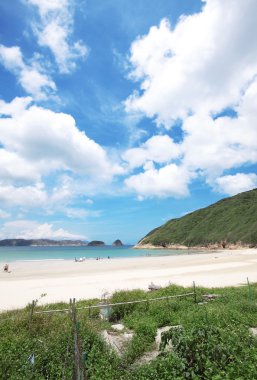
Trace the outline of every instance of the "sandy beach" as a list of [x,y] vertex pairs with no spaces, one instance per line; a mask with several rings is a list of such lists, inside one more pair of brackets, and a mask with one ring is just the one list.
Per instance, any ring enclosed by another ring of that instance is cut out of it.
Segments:
[[235,286],[246,283],[248,277],[250,282],[257,282],[257,249],[246,249],[242,250],[227,250],[198,254],[175,256],[168,256],[133,258],[92,260],[90,259],[83,262],[77,262],[65,260],[25,261],[17,261],[10,264],[11,273],[4,273],[1,267],[0,280],[0,311],[16,308],[23,307],[34,299],[39,299],[42,294],[47,294],[40,300],[40,304],[61,301],[69,301],[69,298],[86,299],[95,297],[100,298],[103,292],[107,291],[111,293],[116,290],[141,288],[146,290],[151,282],[163,286],[173,283],[178,285],[191,286],[193,281],[199,286],[214,287]]

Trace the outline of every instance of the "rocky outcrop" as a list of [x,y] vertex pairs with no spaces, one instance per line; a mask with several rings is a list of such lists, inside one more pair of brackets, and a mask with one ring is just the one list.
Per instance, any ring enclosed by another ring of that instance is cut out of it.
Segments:
[[140,242],[132,248],[135,249],[154,249],[158,250],[165,249],[171,250],[169,249],[176,250],[195,250],[199,251],[214,250],[238,250],[252,248],[257,248],[257,245],[251,244],[244,244],[240,242],[233,244],[227,244],[225,245],[222,243],[209,244],[196,246],[188,246],[176,244],[172,244],[160,245],[145,244]]
[[112,246],[116,247],[120,247],[124,245],[121,240],[118,239],[116,240],[112,243]]
[[86,245],[91,246],[98,246],[96,247],[101,246],[105,246],[105,243],[102,241],[95,241],[95,240],[90,242]]

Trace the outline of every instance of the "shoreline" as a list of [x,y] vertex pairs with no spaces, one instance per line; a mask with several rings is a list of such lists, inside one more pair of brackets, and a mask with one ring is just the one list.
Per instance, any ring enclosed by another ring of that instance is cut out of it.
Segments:
[[[83,257],[85,262],[90,261],[116,260],[133,259],[137,259],[149,257],[156,257],[179,256],[185,256],[185,255],[189,256],[197,254],[206,254],[210,253],[210,251],[205,252],[204,250],[197,249],[193,249],[186,252],[186,250],[182,250],[179,252],[173,252],[179,250],[171,249],[164,249],[162,254],[147,253],[143,255],[139,256],[122,256],[116,257],[112,256],[111,255],[109,260],[107,255],[107,257],[103,256],[97,256],[101,258],[98,259],[94,257]],[[1,260],[1,257],[0,260],[0,271],[1,269],[1,264],[2,266],[7,262],[10,266],[12,263],[33,262],[56,261],[58,261],[75,262],[74,258],[52,258],[30,259],[25,259],[5,260]],[[220,251],[213,249],[211,252],[214,253]],[[167,252],[172,251],[170,254]]]
[[194,250],[203,251],[207,251],[209,252],[217,250],[236,250],[253,249],[257,249],[256,245],[249,244],[243,245],[239,243],[231,244],[226,244],[224,247],[218,243],[216,244],[210,244],[206,246],[189,246],[173,244],[168,244],[164,246],[160,245],[159,246],[147,243],[148,244],[137,244],[132,248],[135,249],[140,249],[161,250],[172,250],[170,249],[183,251],[187,250],[190,251]]
[[185,286],[191,286],[194,280],[197,286],[212,287],[236,286],[246,283],[248,277],[250,282],[257,282],[257,249],[207,251],[203,253],[195,253],[176,255],[149,256],[128,258],[116,258],[96,260],[88,259],[82,262],[75,262],[71,260],[65,260],[17,261],[10,264],[10,273],[0,272],[0,311],[23,307],[33,300],[39,299],[42,294],[47,294],[39,302],[43,304],[63,301],[68,302],[69,298],[83,299],[98,298],[106,291],[110,293],[119,290],[141,289],[146,290],[151,282],[157,285],[166,286],[170,283]]

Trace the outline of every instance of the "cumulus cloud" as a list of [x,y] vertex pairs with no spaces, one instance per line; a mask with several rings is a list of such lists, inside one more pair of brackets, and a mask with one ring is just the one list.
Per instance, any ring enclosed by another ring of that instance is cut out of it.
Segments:
[[[81,195],[82,189],[78,190],[71,179],[65,178],[60,178],[58,185],[50,189],[47,188],[45,184],[41,182],[30,185],[14,185],[10,183],[5,183],[0,180],[0,203],[6,207],[11,209],[20,208],[25,212],[36,210],[41,213],[42,211],[47,215],[51,215],[57,212],[69,218],[78,219],[85,219],[91,217],[99,217],[101,213],[99,210],[89,210],[85,208],[78,208],[73,206],[73,200],[79,195]],[[12,215],[0,209],[0,218],[7,218]]]
[[180,197],[188,195],[188,183],[190,180],[191,174],[184,168],[182,168],[174,164],[170,164],[163,167],[159,169],[156,169],[153,164],[148,163],[146,167],[144,172],[130,177],[125,180],[125,183],[129,189],[134,190],[139,196],[140,201],[145,198],[150,197],[156,196],[161,198],[166,197]]
[[35,239],[42,239],[46,238],[51,239],[85,239],[85,236],[71,233],[67,231],[62,228],[55,229],[53,224],[46,223],[40,224],[34,221],[28,220],[19,220],[15,221],[9,222],[4,223],[0,231],[0,238],[12,238]]
[[110,180],[114,174],[121,172],[123,170],[117,165],[113,165],[108,158],[106,151],[94,141],[88,138],[84,132],[80,131],[77,127],[73,117],[64,113],[57,113],[47,109],[33,105],[28,106],[26,102],[23,103],[27,105],[22,112],[19,103],[19,114],[15,113],[10,117],[0,118],[0,141],[3,147],[2,154],[5,159],[10,161],[16,158],[21,167],[20,173],[26,172],[34,180],[53,171],[62,170],[67,170],[80,175],[86,175],[105,180]]
[[9,180],[24,181],[31,181],[29,180],[40,181],[40,174],[37,168],[33,163],[33,162],[25,159],[15,152],[11,152],[3,148],[0,151],[0,177],[2,182],[5,182]]
[[128,162],[130,167],[133,168],[139,167],[145,165],[145,163],[149,161],[153,161],[156,163],[166,163],[173,159],[178,157],[180,153],[180,148],[179,144],[175,144],[172,138],[166,135],[158,135],[150,138],[138,148],[133,148],[126,151],[123,155],[123,159]]
[[237,108],[239,114],[237,118],[221,117],[215,120],[208,116],[195,115],[187,119],[184,124],[187,134],[182,144],[184,155],[183,160],[186,166],[192,169],[203,171],[207,178],[218,176],[225,170],[239,167],[244,164],[253,164],[257,162],[257,154],[256,127],[257,117],[251,118],[249,114],[244,112],[243,105]]
[[68,73],[76,67],[76,59],[83,58],[88,54],[88,50],[82,41],[72,41],[73,25],[73,14],[74,12],[73,1],[69,0],[27,0],[27,3],[37,7],[40,21],[33,24],[33,29],[37,37],[40,46],[44,46],[49,48],[53,55],[61,73]]
[[184,118],[192,112],[216,112],[226,107],[236,104],[242,92],[255,75],[257,68],[257,50],[255,42],[255,37],[257,33],[257,25],[255,21],[255,16],[257,9],[257,3],[253,0],[244,1],[240,0],[207,0],[202,12],[189,16],[181,17],[173,31],[167,19],[162,20],[159,27],[153,26],[147,35],[137,39],[132,45],[130,60],[133,69],[130,75],[134,80],[141,81],[141,94],[134,93],[126,102],[127,110],[142,112],[150,117],[156,117],[158,123],[164,124],[168,129],[177,118]]
[[[69,216],[77,214],[88,216],[89,211],[78,212],[70,206],[72,200],[81,195],[90,196],[96,192],[104,191],[115,175],[123,173],[123,168],[111,160],[105,150],[94,141],[88,138],[85,133],[79,130],[72,116],[62,113],[57,113],[47,109],[33,105],[30,98],[16,98],[10,103],[0,101],[0,203],[9,207],[41,208],[50,213],[57,210]],[[48,177],[52,175],[50,185],[48,185]],[[91,199],[86,203],[92,203]]]
[[30,97],[16,97],[9,103],[6,102],[0,99],[0,116],[11,116],[18,115],[23,112],[32,101],[32,98]]
[[241,192],[251,190],[257,187],[257,175],[253,173],[246,174],[242,173],[236,173],[238,174],[224,176],[217,178],[215,182],[216,183],[217,191],[221,192],[222,193],[230,195],[234,195]]
[[22,206],[30,208],[31,207],[42,207],[42,205],[46,205],[48,199],[47,194],[42,183],[38,183],[34,185],[22,186],[15,186],[11,184],[6,184],[0,183],[0,202],[5,205],[9,207]]
[[36,99],[42,100],[47,98],[51,94],[53,94],[56,90],[56,86],[52,79],[46,74],[41,66],[37,62],[37,65],[29,64],[25,63],[21,50],[18,46],[8,47],[0,44],[0,63],[9,71],[16,75],[19,83],[22,87],[27,93],[32,95]]
[[[154,118],[156,124],[170,130],[170,137],[166,141],[166,147],[160,143],[160,136],[154,136],[147,142],[136,148],[128,150],[123,156],[131,168],[137,168],[137,172],[125,181],[126,185],[140,195],[172,196],[172,191],[167,191],[167,184],[170,180],[168,167],[176,165],[177,177],[182,176],[184,186],[178,187],[177,194],[184,195],[192,177],[201,176],[210,185],[217,190],[217,183],[222,187],[224,183],[220,179],[225,171],[257,163],[257,118],[256,114],[257,100],[257,48],[255,42],[257,27],[254,16],[257,10],[257,3],[253,0],[244,1],[238,0],[206,0],[200,13],[188,16],[182,16],[173,29],[165,18],[158,27],[154,25],[147,35],[136,38],[131,47],[130,61],[131,67],[130,78],[136,82],[140,82],[140,91],[132,93],[125,103],[127,112]],[[181,119],[182,138],[179,144],[173,142],[173,123]],[[242,174],[238,191],[249,188],[249,180],[254,178]],[[158,164],[158,169],[148,169],[143,166],[150,160]],[[163,176],[159,186],[154,186],[156,178],[160,178],[160,172]],[[152,189],[148,192],[144,188],[150,188],[150,177],[153,183]],[[168,173],[165,182],[164,173]],[[233,117],[228,110],[233,110]]]

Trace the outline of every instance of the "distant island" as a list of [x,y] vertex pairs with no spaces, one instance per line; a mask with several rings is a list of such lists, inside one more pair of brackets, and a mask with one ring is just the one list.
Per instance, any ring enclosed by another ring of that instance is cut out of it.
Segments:
[[[89,242],[84,241],[80,240],[62,240],[40,239],[23,239],[17,238],[19,239],[13,238],[15,239],[6,239],[0,240],[0,247],[3,246],[7,246],[11,247],[16,246],[33,246],[37,247],[48,246],[66,246],[70,247],[79,246],[83,246],[102,247],[106,246],[105,242],[96,240]],[[112,246],[119,247],[123,246],[123,243],[118,239],[113,242]]]
[[116,240],[112,243],[112,246],[116,247],[120,247],[124,245],[121,240],[118,239]]
[[91,246],[97,246],[97,247],[101,246],[105,246],[105,243],[102,241],[97,241],[95,240],[90,242],[86,245]]
[[87,242],[79,240],[61,240],[41,239],[3,239],[5,240],[0,240],[0,246],[87,246]]
[[174,249],[197,248],[211,249],[248,247],[252,248],[257,247],[257,189],[241,193],[235,196],[223,199],[216,203],[188,214],[180,218],[170,220],[163,225],[151,231],[143,238],[139,242],[134,248],[169,248]]

